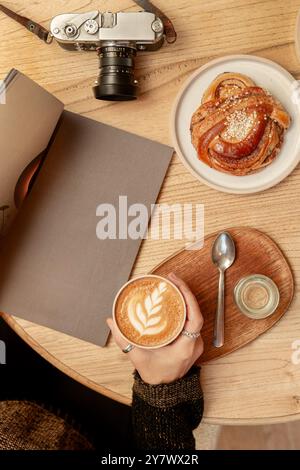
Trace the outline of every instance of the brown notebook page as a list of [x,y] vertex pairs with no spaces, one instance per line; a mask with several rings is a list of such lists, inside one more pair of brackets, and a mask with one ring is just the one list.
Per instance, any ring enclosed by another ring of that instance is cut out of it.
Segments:
[[128,279],[142,240],[99,240],[96,236],[96,227],[99,220],[96,216],[96,208],[101,203],[109,203],[118,208],[119,195],[128,195],[128,204],[144,203],[150,212],[150,207],[156,200],[173,152],[171,148],[65,111],[59,130],[41,171],[28,198],[24,203],[13,225],[2,253],[0,283],[0,310],[99,345],[105,345],[108,334],[105,318],[111,315],[113,299],[121,285]]

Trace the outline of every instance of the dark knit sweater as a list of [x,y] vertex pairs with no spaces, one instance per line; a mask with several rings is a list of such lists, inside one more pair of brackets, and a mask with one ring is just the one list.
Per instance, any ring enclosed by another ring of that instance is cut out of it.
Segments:
[[203,413],[203,396],[200,384],[200,380],[199,376],[200,372],[199,368],[193,367],[185,377],[170,384],[155,385],[151,385],[144,383],[137,372],[134,373],[134,378],[132,412],[133,429],[135,444],[137,449],[149,450],[160,450],[164,451],[175,450],[191,450],[195,449],[195,442],[192,431],[200,424]]

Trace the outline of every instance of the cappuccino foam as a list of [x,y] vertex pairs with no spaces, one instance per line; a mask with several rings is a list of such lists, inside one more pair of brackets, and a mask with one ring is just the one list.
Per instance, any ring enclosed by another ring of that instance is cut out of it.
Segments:
[[172,339],[176,338],[182,329],[185,316],[185,307],[183,299],[175,287],[166,280],[153,277],[144,277],[135,280],[126,286],[121,292],[116,302],[115,309],[115,320],[120,330],[128,340],[142,346],[149,347],[155,347],[169,343]]

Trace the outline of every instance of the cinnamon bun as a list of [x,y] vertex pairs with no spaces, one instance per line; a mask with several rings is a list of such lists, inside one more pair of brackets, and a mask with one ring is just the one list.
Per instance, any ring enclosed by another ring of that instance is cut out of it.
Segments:
[[257,171],[268,165],[275,159],[283,145],[285,131],[289,128],[291,121],[290,117],[279,101],[263,88],[257,86],[249,77],[235,73],[224,73],[214,80],[203,96],[201,105],[192,116],[191,125],[192,142],[197,152],[199,159],[211,167],[217,170],[239,176],[247,175]]

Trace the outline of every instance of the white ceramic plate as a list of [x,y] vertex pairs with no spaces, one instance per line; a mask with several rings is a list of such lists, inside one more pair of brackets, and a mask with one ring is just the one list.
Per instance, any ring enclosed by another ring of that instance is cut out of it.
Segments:
[[[281,181],[291,173],[300,161],[300,106],[295,99],[295,79],[284,69],[272,61],[250,55],[238,55],[226,57],[212,61],[199,69],[190,77],[177,97],[173,110],[171,120],[171,131],[173,144],[178,155],[189,170],[202,182],[215,189],[225,192],[242,194],[253,193],[268,189]],[[245,176],[235,176],[212,169],[198,159],[196,151],[191,142],[190,125],[192,115],[200,104],[204,92],[215,78],[220,74],[226,72],[235,72],[245,74],[255,81],[257,85],[267,89],[280,101],[289,113],[292,119],[292,124],[285,136],[284,144],[279,155],[270,165],[256,173]]]

